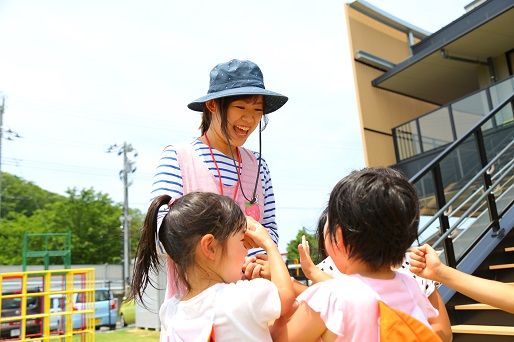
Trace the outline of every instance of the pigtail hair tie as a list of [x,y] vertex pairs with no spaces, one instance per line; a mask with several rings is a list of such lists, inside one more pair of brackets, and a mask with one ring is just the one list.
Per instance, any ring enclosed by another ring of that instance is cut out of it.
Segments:
[[175,198],[171,197],[167,205],[169,210],[170,208],[171,210],[171,208],[173,205],[175,201]]

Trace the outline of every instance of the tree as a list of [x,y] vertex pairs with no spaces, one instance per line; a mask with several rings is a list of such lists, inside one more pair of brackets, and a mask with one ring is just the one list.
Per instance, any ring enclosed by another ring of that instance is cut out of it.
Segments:
[[44,213],[52,222],[46,227],[51,228],[52,232],[72,231],[72,262],[76,264],[88,264],[115,263],[120,262],[121,240],[121,232],[119,228],[119,218],[122,212],[121,204],[115,205],[108,195],[99,192],[95,192],[92,188],[79,191],[75,188],[67,190],[68,197],[64,200],[49,205]]
[[[81,264],[120,263],[122,259],[122,234],[119,218],[122,214],[122,205],[112,201],[108,195],[98,192],[91,188],[80,190],[73,188],[67,190],[67,196],[58,195],[42,189],[37,186],[18,177],[3,173],[4,177],[8,180],[8,189],[7,193],[12,195],[6,203],[7,215],[0,218],[0,240],[3,244],[0,256],[0,264],[20,264],[22,260],[22,241],[24,232],[35,233],[57,233],[72,232],[72,263]],[[130,224],[131,248],[131,256],[134,256],[139,239],[143,216],[138,209],[128,209],[132,219]],[[62,241],[56,240],[50,241],[49,249],[62,249]],[[37,239],[32,240],[31,249],[43,248]],[[37,258],[28,261],[37,262]]]
[[299,257],[298,249],[298,245],[302,243],[302,236],[305,235],[306,239],[309,243],[310,249],[310,255],[315,264],[320,261],[318,257],[318,253],[317,240],[315,235],[308,232],[306,228],[302,227],[298,232],[295,239],[291,240],[287,246],[287,259],[292,262],[299,262],[300,258]]
[[44,208],[46,205],[64,198],[63,196],[47,191],[32,183],[14,175],[2,171],[1,188],[1,198],[0,217],[9,219],[14,213],[23,214],[30,217],[36,210]]
[[130,231],[130,242],[131,244],[130,255],[132,259],[136,256],[136,252],[139,241],[140,240],[141,230],[144,220],[144,216],[139,209],[129,209],[129,213],[131,220],[129,225]]

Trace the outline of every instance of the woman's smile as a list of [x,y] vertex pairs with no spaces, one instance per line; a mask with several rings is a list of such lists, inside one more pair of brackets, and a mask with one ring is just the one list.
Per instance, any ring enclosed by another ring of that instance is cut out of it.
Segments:
[[241,125],[235,125],[234,124],[233,129],[236,134],[237,135],[241,137],[245,137],[245,139],[248,135],[250,130],[250,127]]

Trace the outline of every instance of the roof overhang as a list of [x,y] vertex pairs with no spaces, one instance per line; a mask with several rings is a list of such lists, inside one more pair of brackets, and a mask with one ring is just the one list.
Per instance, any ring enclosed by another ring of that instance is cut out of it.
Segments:
[[489,57],[499,56],[514,48],[514,0],[489,0],[433,34],[427,37],[412,47],[413,56],[398,64],[373,81],[374,86],[437,104],[444,104],[470,93],[479,88],[477,73],[477,65],[486,64]]
[[367,16],[373,19],[397,30],[406,33],[412,33],[415,38],[422,39],[430,35],[430,33],[398,18],[363,0],[356,0],[348,4],[348,5],[355,10],[362,13]]

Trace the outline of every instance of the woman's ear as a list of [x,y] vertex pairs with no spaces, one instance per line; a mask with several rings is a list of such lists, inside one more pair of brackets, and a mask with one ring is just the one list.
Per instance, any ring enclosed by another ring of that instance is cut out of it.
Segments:
[[218,245],[217,241],[216,240],[212,234],[206,234],[200,240],[198,245],[199,249],[203,256],[210,260],[214,261],[216,257],[216,252]]
[[209,100],[204,104],[211,113],[215,113],[217,110],[217,102],[214,100]]

